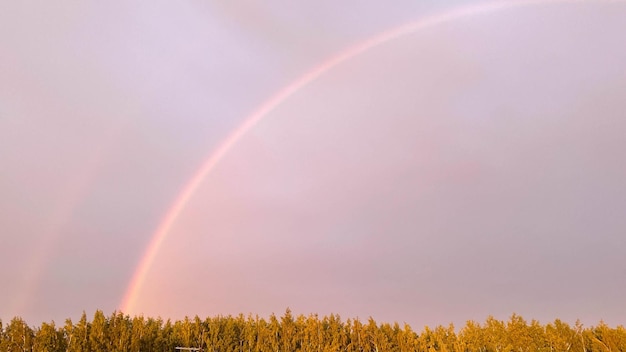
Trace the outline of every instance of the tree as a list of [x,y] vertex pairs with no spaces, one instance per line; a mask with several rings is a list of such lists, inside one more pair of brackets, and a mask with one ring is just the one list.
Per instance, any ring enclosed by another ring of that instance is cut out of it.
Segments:
[[341,349],[344,349],[347,344],[347,340],[348,338],[347,333],[344,333],[343,324],[339,315],[335,314],[331,314],[327,317],[324,317],[321,323],[321,335],[322,351],[337,351]]
[[6,343],[5,335],[2,321],[0,318],[0,351],[4,351],[7,350]]
[[288,307],[284,314],[281,318],[281,342],[283,352],[292,352],[299,348],[299,341],[297,341],[296,327],[295,322],[290,309]]
[[301,345],[302,351],[307,352],[321,352],[323,343],[323,335],[321,323],[317,315],[309,315],[306,319],[302,318],[303,330],[302,334]]
[[[143,346],[144,337],[145,333],[145,320],[143,316],[134,316],[131,322],[131,330],[129,346],[129,352],[139,352],[143,350],[148,350],[147,346]],[[156,338],[156,336],[153,337]]]
[[242,325],[242,332],[240,338],[240,352],[251,352],[258,349],[258,316],[253,318],[250,314],[245,321],[242,314],[240,314],[237,319],[238,324]]
[[274,314],[272,313],[269,318],[269,324],[267,328],[269,329],[269,340],[267,341],[272,352],[280,352],[281,327],[280,323]]
[[487,343],[484,331],[480,325],[481,324],[471,320],[466,322],[466,324],[461,330],[459,334],[459,343],[461,351],[474,352],[487,352]]
[[104,314],[101,310],[96,310],[93,319],[91,323],[91,328],[89,334],[89,340],[91,351],[96,352],[109,352],[108,329],[108,323],[106,318]]
[[35,338],[33,351],[38,352],[61,352],[66,350],[66,345],[65,340],[63,336],[63,330],[57,330],[54,322],[49,324],[44,322],[41,327],[36,330],[35,334]]
[[23,319],[19,317],[14,317],[5,330],[5,352],[22,352],[31,351],[33,347],[34,334],[33,330],[29,327]]
[[432,352],[439,351],[439,346],[433,330],[432,330],[427,326],[425,326],[422,332],[418,338],[418,350],[426,352]]
[[505,350],[510,351],[529,352],[529,350],[532,346],[532,337],[530,336],[528,326],[525,320],[519,315],[513,314],[509,319],[506,325],[506,345]]
[[529,345],[529,350],[539,352],[551,352],[548,345],[545,329],[537,320],[532,320],[530,324],[527,329],[530,336],[532,342],[530,346]]
[[124,316],[124,314],[120,312],[114,312],[108,320],[107,329],[107,339],[109,346],[109,350],[115,352],[126,352],[129,350],[131,342],[132,324],[129,316]]
[[89,338],[90,326],[87,320],[86,314],[83,310],[80,320],[77,324],[73,324],[72,319],[66,319],[62,332],[65,341],[66,351],[69,352],[76,352],[89,351]]
[[485,339],[487,350],[491,351],[500,352],[504,352],[507,345],[507,330],[505,324],[491,316],[489,316],[486,321],[483,328],[485,335]]
[[379,331],[378,326],[375,320],[371,316],[368,320],[368,324],[364,326],[367,340],[366,350],[377,352],[383,352],[383,349],[386,345],[384,340],[379,335]]
[[218,318],[207,318],[203,324],[208,328],[208,332],[205,335],[204,339],[204,343],[206,347],[208,352],[216,352],[221,351],[221,331],[220,333],[221,324]]
[[438,326],[434,331],[434,338],[438,347],[437,351],[446,352],[454,352],[457,344],[457,338],[453,324],[450,324],[446,329],[442,326]]
[[623,326],[621,326],[615,329],[610,328],[607,324],[602,321],[600,321],[599,325],[591,329],[590,334],[592,342],[593,351],[604,351],[608,352],[617,351],[622,351],[626,350],[626,332]]
[[551,351],[558,351],[567,352],[571,350],[576,340],[577,335],[575,331],[567,324],[558,319],[556,319],[553,323],[547,324],[545,329],[546,333],[546,339]]

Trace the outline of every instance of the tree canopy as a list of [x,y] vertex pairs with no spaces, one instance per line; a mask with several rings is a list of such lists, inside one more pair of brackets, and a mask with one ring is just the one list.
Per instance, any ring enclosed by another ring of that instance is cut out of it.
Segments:
[[208,352],[325,352],[334,351],[357,352],[395,352],[414,351],[435,352],[524,352],[534,351],[557,352],[611,352],[626,351],[626,329],[622,326],[610,327],[602,321],[596,326],[584,327],[579,321],[572,326],[558,319],[551,323],[543,325],[533,319],[530,323],[515,313],[505,322],[489,316],[483,324],[470,320],[457,331],[452,324],[448,326],[426,327],[419,333],[413,331],[410,326],[396,323],[378,323],[371,317],[366,323],[355,319],[342,320],[338,315],[332,314],[321,318],[316,315],[294,316],[288,308],[280,318],[273,314],[267,319],[251,315],[219,316],[202,319],[197,316],[176,321],[138,316],[132,317],[116,311],[107,317],[101,310],[97,310],[90,321],[84,312],[76,323],[67,318],[64,325],[57,325],[53,322],[31,327],[22,319],[16,316],[7,325],[0,321],[0,351],[13,352],[54,352],[93,351],[126,352],[155,351],[172,352],[177,347],[199,348]]

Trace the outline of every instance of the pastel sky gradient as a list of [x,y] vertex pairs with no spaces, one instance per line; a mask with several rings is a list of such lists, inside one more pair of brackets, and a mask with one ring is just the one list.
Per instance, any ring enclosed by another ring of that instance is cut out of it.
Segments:
[[[405,322],[417,327],[485,319],[489,314],[504,319],[513,312],[545,322],[558,318],[571,322],[624,324],[626,284],[626,138],[626,3],[614,1],[539,4],[478,14],[414,32],[375,47],[326,72],[279,105],[242,137],[204,180],[174,222],[147,274],[130,313],[176,318],[191,315],[282,313],[289,306],[294,313],[338,313],[343,317]],[[63,5],[32,1],[0,4],[0,267],[0,320],[19,315],[34,323],[117,309],[156,229],[177,195],[209,155],[254,110],[281,89],[328,58],[389,29],[458,8],[477,5],[474,1],[399,1],[395,4],[355,1],[318,1],[305,4],[191,1],[180,3],[68,2]]]

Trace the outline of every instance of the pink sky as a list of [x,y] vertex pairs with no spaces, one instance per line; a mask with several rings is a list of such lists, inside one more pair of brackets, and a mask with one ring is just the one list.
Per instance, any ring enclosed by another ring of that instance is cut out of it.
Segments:
[[[271,111],[235,145],[201,184],[172,226],[146,276],[131,313],[177,318],[194,314],[282,313],[288,305],[295,313],[339,313],[343,317],[407,322],[415,327],[520,314],[528,319],[624,323],[626,282],[625,240],[626,162],[624,158],[626,51],[621,44],[626,30],[626,6],[620,2],[539,5],[485,13],[420,30],[374,48],[326,72]],[[329,1],[304,6],[237,2],[226,5],[204,3],[137,5],[88,3],[61,7],[44,4],[5,5],[0,15],[0,172],[0,262],[4,289],[0,293],[0,320],[19,314],[33,323],[117,308],[157,226],[186,182],[223,139],[265,100],[327,58],[388,29],[475,2],[421,3],[403,2],[394,7],[350,2],[340,6]]]

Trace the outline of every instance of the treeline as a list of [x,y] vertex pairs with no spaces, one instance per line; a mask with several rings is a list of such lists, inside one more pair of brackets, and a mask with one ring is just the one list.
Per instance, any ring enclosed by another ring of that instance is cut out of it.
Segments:
[[348,352],[425,351],[459,352],[464,351],[489,352],[523,352],[530,351],[565,352],[626,351],[626,330],[622,325],[612,328],[601,322],[595,327],[584,327],[578,322],[573,326],[559,320],[543,325],[534,320],[528,323],[521,317],[514,314],[506,322],[490,317],[482,324],[470,321],[458,331],[452,326],[425,327],[421,333],[416,333],[407,325],[377,323],[371,317],[366,323],[353,318],[343,322],[337,314],[320,318],[316,315],[294,317],[289,309],[280,317],[273,315],[266,319],[255,316],[221,316],[203,319],[196,317],[173,322],[159,318],[132,317],[116,312],[107,317],[100,311],[96,311],[90,322],[84,314],[76,323],[68,318],[63,326],[58,326],[53,322],[30,328],[23,319],[16,317],[4,326],[0,320],[0,351],[15,352],[38,351],[45,352],[104,352],[175,351],[175,347],[197,347],[209,352],[281,352],[308,351],[312,352],[343,351]]

